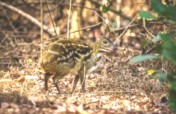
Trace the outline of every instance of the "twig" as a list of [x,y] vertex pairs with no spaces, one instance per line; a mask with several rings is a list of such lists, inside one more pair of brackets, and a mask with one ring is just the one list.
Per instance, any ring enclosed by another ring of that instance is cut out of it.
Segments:
[[40,55],[42,60],[43,47],[43,0],[40,0],[40,11],[41,25],[40,33],[41,37],[41,48]]
[[[25,5],[31,9],[33,9],[37,11],[40,11],[40,8],[37,8],[36,5],[40,4],[37,2],[39,1],[33,2],[35,1],[31,2],[30,2],[26,0],[21,0]],[[54,8],[53,6],[52,9],[48,10],[49,9],[45,10],[43,8],[43,12],[46,13],[54,11],[58,6],[57,4]],[[47,4],[51,4],[50,1],[47,1]],[[55,4],[54,2],[53,4]],[[32,6],[33,4],[34,6]],[[51,2],[52,2],[52,1],[51,0]],[[19,3],[19,5],[20,5],[20,4]],[[32,5],[31,6],[31,4],[32,4]]]
[[[99,23],[89,26],[87,26],[81,29],[74,31],[70,32],[69,34],[70,34],[81,31],[85,30],[99,26],[104,22],[99,22]],[[54,37],[50,39],[48,39],[48,41],[51,40],[58,38],[61,38],[66,36],[68,34],[66,33],[61,35],[60,35],[56,37]],[[35,44],[41,43],[42,42],[38,42],[36,43],[18,43],[17,45],[23,46],[21,45],[27,45],[32,44],[30,45]],[[126,27],[122,27],[124,28],[115,29],[114,31],[116,32],[123,31],[125,28],[126,30]],[[127,28],[129,28],[139,25],[140,24],[133,24],[135,25],[131,25]]]
[[[87,26],[83,28],[69,33],[70,34],[81,31],[95,27],[99,26],[103,23],[101,22],[98,23],[94,25],[88,26]],[[39,43],[43,43],[41,42],[37,42],[35,43],[18,43],[17,45],[21,46],[26,45],[30,45],[34,44],[38,45]],[[66,33],[67,34],[63,34],[59,36],[48,39],[48,41],[51,40],[58,38],[64,37],[68,34]]]
[[69,7],[68,16],[67,29],[67,38],[68,40],[70,33],[69,35],[70,31],[70,20],[71,10],[72,4],[72,0],[70,0]]
[[155,35],[154,35],[148,30],[146,26],[145,19],[143,19],[143,26],[146,31],[150,36],[155,37]]
[[45,0],[45,3],[47,7],[50,18],[54,29],[55,34],[57,37],[57,33],[55,24],[52,18],[51,14],[47,1]]
[[[135,20],[137,17],[137,13],[134,18],[132,20],[126,27],[124,31],[116,38],[115,44],[117,44],[118,40],[123,36],[129,27]],[[142,9],[146,2],[146,0],[145,1],[141,8]]]
[[[96,14],[96,16],[97,14],[99,18],[100,17],[106,25],[107,26],[111,29],[111,33],[112,32],[115,34],[116,31],[120,31],[118,30],[113,30],[112,27],[111,28],[108,24],[107,25],[105,20],[100,14],[96,13],[100,10],[96,9],[94,9],[92,8],[79,5],[75,4],[72,4],[73,7],[77,7],[84,8],[90,10]],[[121,17],[120,13],[116,13],[119,11],[115,11],[117,10],[111,8],[111,10],[115,13],[119,14]],[[68,6],[68,4],[64,3],[63,4],[59,4],[58,6],[62,5],[63,6]],[[124,19],[131,20],[130,18],[126,18]],[[94,1],[92,1],[96,3],[98,2]],[[98,5],[100,5],[99,2]],[[123,15],[122,18],[124,18]]]
[[[41,28],[42,24],[40,22],[30,15],[19,9],[18,9],[11,5],[1,2],[0,1],[0,6],[6,7],[7,8],[21,15],[32,22],[32,23],[36,25],[40,28]],[[55,35],[51,32],[49,30],[47,26],[43,25],[43,30],[48,34],[51,36],[53,36]]]
[[[114,29],[114,32],[118,32],[122,31],[126,29],[126,27],[122,27],[118,29]],[[130,28],[138,26],[140,24],[134,24],[132,25],[131,25],[127,28]]]
[[13,30],[17,33],[17,31],[13,25],[8,15],[7,14],[6,10],[2,9],[6,17],[9,22],[9,23]]
[[[114,13],[119,15],[123,18],[127,20],[131,21],[131,18],[128,17],[124,15],[119,11],[116,10],[111,7],[110,6],[110,11],[112,11]],[[100,6],[101,6],[101,4],[95,0],[91,0],[91,2]]]
[[[16,34],[17,32],[18,34],[18,32],[13,25],[8,15],[7,14],[6,10],[3,9],[3,11],[10,25]],[[4,37],[4,38],[0,43],[1,44],[7,37]],[[15,35],[14,38],[15,42],[17,42],[16,39]]]
[[126,27],[124,31],[123,31],[116,39],[115,43],[116,45],[119,40],[125,33],[129,27],[134,21],[136,19],[137,15],[132,19],[132,20]]
[[64,34],[61,35],[56,38],[58,38],[66,36],[68,34],[70,34],[81,31],[95,27],[96,27],[102,24],[102,22],[100,22],[94,25],[88,26],[87,26],[81,29],[79,29],[75,31]]

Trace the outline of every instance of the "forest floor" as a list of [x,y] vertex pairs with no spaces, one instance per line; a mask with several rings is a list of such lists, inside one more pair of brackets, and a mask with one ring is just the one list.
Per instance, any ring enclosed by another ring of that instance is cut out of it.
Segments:
[[[160,81],[147,73],[151,69],[163,71],[168,71],[168,69],[172,67],[169,63],[158,60],[145,62],[133,65],[129,64],[129,59],[135,55],[141,54],[139,50],[131,49],[133,48],[120,47],[114,55],[110,56],[103,56],[97,64],[98,66],[96,70],[86,75],[86,93],[80,92],[81,88],[80,84],[78,84],[76,89],[73,94],[70,94],[72,86],[72,83],[74,76],[70,75],[66,76],[59,81],[59,85],[62,93],[59,95],[50,78],[49,83],[49,89],[46,93],[44,89],[44,78],[43,73],[38,64],[40,56],[42,44],[46,47],[48,42],[51,42],[52,38],[44,31],[43,37],[41,37],[40,30],[41,27],[32,23],[32,19],[28,19],[14,10],[1,6],[0,15],[1,18],[0,23],[0,114],[46,114],[50,113],[54,114],[58,113],[65,114],[115,114],[173,114],[169,107],[168,98],[168,90],[167,84],[161,84]],[[112,8],[116,8],[121,7],[122,9],[116,12],[112,11],[102,14],[103,24],[95,27],[89,28],[92,25],[99,23],[100,18],[98,13],[94,12],[101,10],[101,4],[99,5],[92,3],[96,0],[84,0],[90,2],[88,4],[90,8],[85,8],[84,17],[81,21],[75,20],[82,23],[81,29],[75,28],[83,33],[78,39],[83,37],[86,41],[94,37],[94,32],[95,28],[101,31],[109,28],[105,23],[108,19],[110,26],[120,23],[119,29],[113,37],[110,37],[114,42],[131,21],[120,17],[123,14],[132,20],[136,18],[136,22],[131,24],[127,31],[122,36],[120,39],[127,43],[127,47],[131,44],[136,45],[137,43],[132,39],[141,41],[140,44],[145,43],[149,38],[151,41],[151,36],[146,31],[140,20],[137,19],[138,12],[142,10],[144,0],[138,0],[134,1],[130,0],[124,0],[119,7],[115,0],[112,5]],[[57,7],[55,2],[49,4],[51,9],[52,16],[57,20],[53,24],[46,6],[44,8],[43,24],[47,26],[47,30],[53,31],[53,25],[56,25],[57,32],[61,35],[68,32],[67,28],[69,4],[69,0],[63,0],[66,2],[59,7]],[[18,8],[18,11],[23,11],[33,17],[37,20],[41,20],[40,1],[36,2],[35,0],[2,0],[3,2]],[[146,28],[154,37],[160,31],[174,30],[176,30],[175,28],[171,28],[161,20],[150,22],[146,21]],[[81,8],[73,7],[72,11],[76,11]],[[81,31],[85,26],[88,30]],[[77,22],[70,21],[72,25]],[[75,24],[69,27],[75,27]],[[61,14],[59,18],[59,10]],[[119,21],[114,21],[119,18]],[[75,4],[79,6],[81,4]],[[120,14],[116,13],[120,11]]]
[[134,113],[146,114],[147,113],[151,114],[156,113],[171,113],[168,105],[167,98],[167,87],[162,85],[157,79],[151,76],[147,75],[147,70],[150,70],[152,64],[157,64],[150,61],[150,62],[134,65],[128,64],[128,59],[136,53],[131,51],[123,49],[125,50],[118,50],[118,54],[114,54],[113,56],[109,57],[103,57],[99,63],[97,69],[91,73],[88,73],[86,77],[86,93],[80,92],[81,88],[79,83],[74,93],[70,95],[72,83],[74,76],[69,75],[60,80],[59,84],[62,92],[59,95],[51,80],[49,80],[49,90],[47,93],[44,89],[44,79],[43,74],[38,65],[38,59],[34,60],[30,58],[25,59],[23,66],[8,66],[9,70],[0,70],[0,77],[0,113],[22,113],[64,113],[80,113],[84,114],[93,113],[109,114],[120,113],[125,113],[129,114]]

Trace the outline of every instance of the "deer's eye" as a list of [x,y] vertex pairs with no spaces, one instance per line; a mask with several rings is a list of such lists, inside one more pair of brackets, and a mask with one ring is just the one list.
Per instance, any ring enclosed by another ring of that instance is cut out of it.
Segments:
[[107,44],[108,42],[109,41],[105,40],[104,39],[103,44]]

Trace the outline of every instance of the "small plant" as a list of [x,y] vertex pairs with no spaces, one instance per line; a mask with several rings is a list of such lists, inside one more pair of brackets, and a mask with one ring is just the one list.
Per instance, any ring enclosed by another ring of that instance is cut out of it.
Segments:
[[[153,42],[155,46],[155,48],[154,49],[156,53],[152,55],[153,54],[139,55],[134,57],[130,60],[130,64],[132,64],[140,62],[147,60],[155,59],[159,59],[162,61],[168,61],[174,65],[176,65],[176,42],[173,38],[173,35],[170,33],[161,31],[154,37],[149,41],[147,42]],[[164,81],[168,84],[169,90],[169,104],[174,113],[175,111],[176,113],[176,71],[169,71],[166,73],[161,72],[152,70],[149,70],[153,72],[152,73],[150,72],[153,76],[158,78],[161,82],[165,82]],[[175,25],[176,23],[176,7],[168,5],[164,5],[161,1],[162,0],[151,0],[151,7],[154,12],[164,19],[165,22],[171,25]],[[153,15],[149,12],[145,11],[141,11],[139,14],[139,16],[143,19],[157,19],[156,16]],[[144,44],[149,44],[147,43],[146,43]]]

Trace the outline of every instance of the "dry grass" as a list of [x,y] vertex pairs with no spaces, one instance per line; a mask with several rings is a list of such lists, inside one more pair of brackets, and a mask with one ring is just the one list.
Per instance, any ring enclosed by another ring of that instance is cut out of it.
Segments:
[[[147,75],[146,71],[152,68],[156,67],[155,62],[156,61],[152,61],[135,65],[128,64],[128,58],[137,53],[128,50],[124,51],[125,50],[117,52],[119,53],[114,56],[110,57],[110,60],[104,57],[98,64],[98,68],[94,72],[90,73],[86,76],[86,80],[87,92],[84,94],[80,92],[80,86],[79,84],[73,94],[69,94],[71,91],[72,81],[74,77],[69,75],[64,77],[59,83],[61,90],[64,94],[58,94],[57,91],[52,82],[52,80],[49,80],[49,91],[47,92],[44,91],[43,76],[40,70],[37,66],[37,61],[33,61],[32,59],[26,59],[25,67],[12,67],[7,71],[0,71],[0,92],[1,90],[0,98],[5,102],[14,102],[18,104],[30,104],[41,107],[45,106],[47,107],[51,107],[51,103],[58,104],[62,103],[71,104],[73,103],[79,106],[82,104],[84,108],[93,109],[118,109],[129,110],[158,111],[156,112],[169,110],[167,106],[163,107],[156,107],[155,104],[160,102],[163,95],[164,97],[167,91],[165,87],[161,86],[159,81],[151,76]],[[165,68],[169,64],[163,63],[161,69]]]

